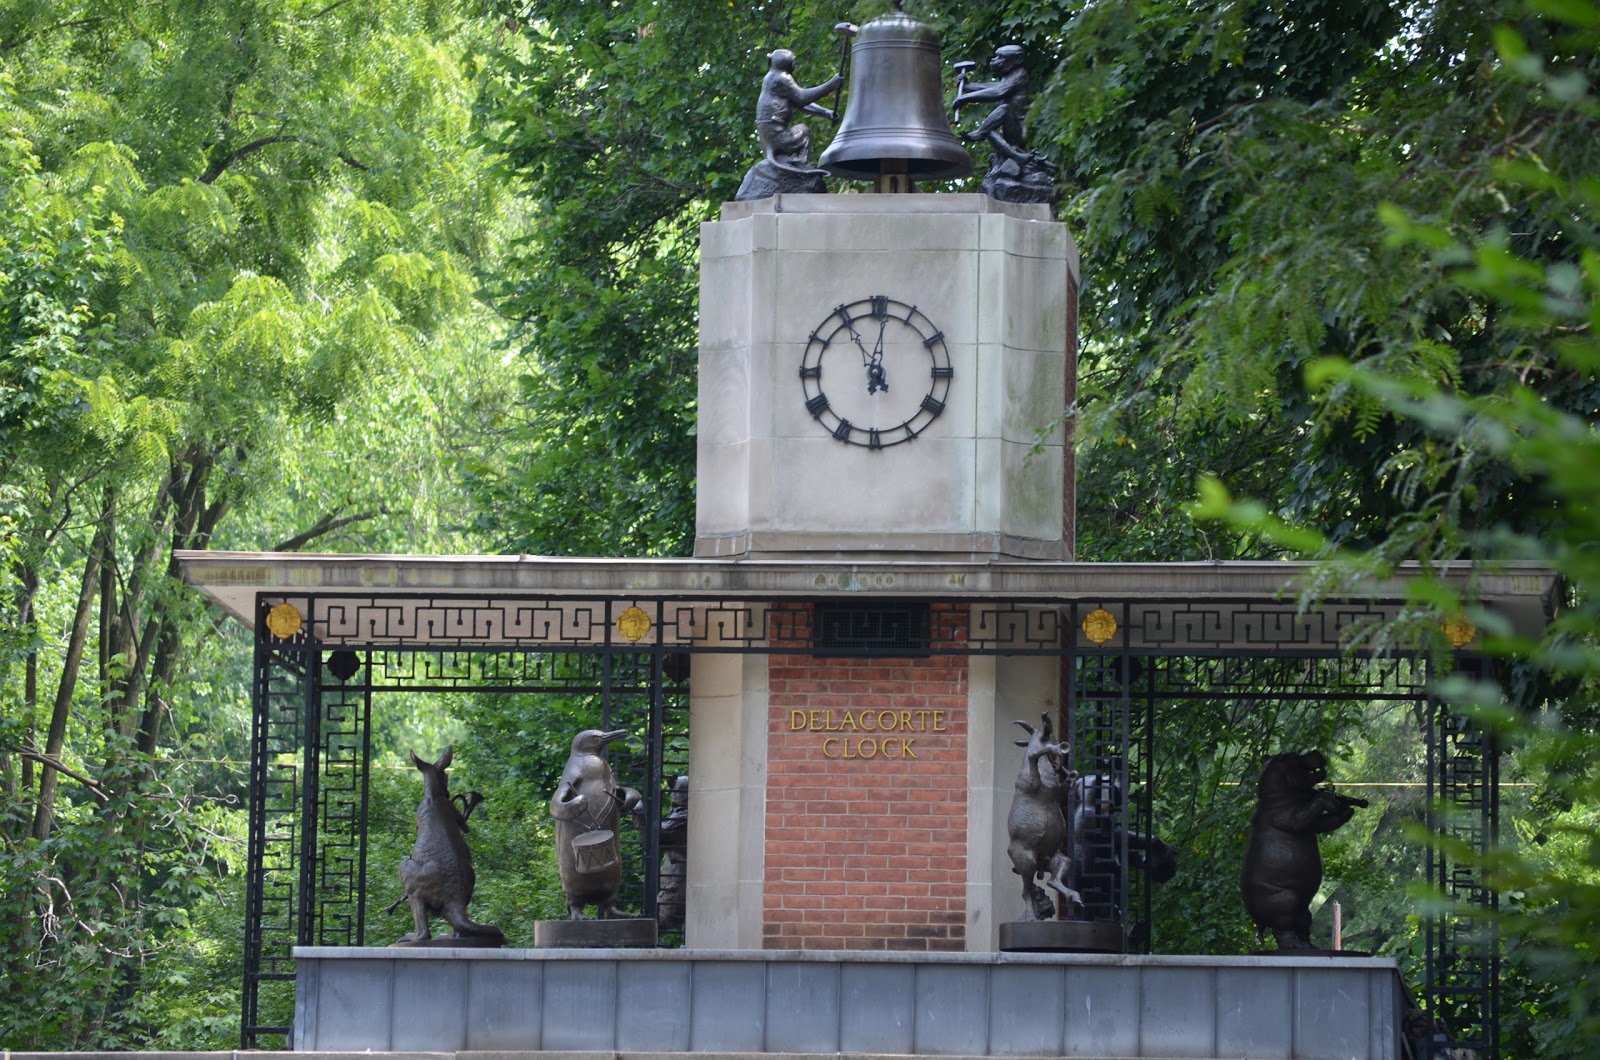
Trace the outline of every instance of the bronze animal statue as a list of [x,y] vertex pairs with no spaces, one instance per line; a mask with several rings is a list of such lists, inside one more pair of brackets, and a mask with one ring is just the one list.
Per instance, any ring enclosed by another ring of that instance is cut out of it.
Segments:
[[451,939],[473,939],[477,944],[504,945],[504,935],[497,926],[475,923],[466,913],[476,883],[471,853],[464,839],[469,817],[482,798],[476,791],[460,796],[460,808],[450,797],[446,772],[453,758],[453,747],[447,747],[436,762],[428,763],[412,751],[411,759],[423,776],[424,794],[416,812],[416,841],[409,856],[401,860],[398,871],[404,894],[387,908],[390,913],[402,902],[409,903],[415,928],[395,944],[419,944],[430,940],[430,918],[444,919],[452,929]]
[[[669,813],[656,824],[657,850],[660,857],[657,896],[657,920],[659,928],[664,931],[683,930],[687,905],[685,896],[687,855],[689,777],[677,775],[668,787]],[[645,805],[641,802],[632,814],[634,825],[641,835],[647,834],[652,825]]]
[[1240,881],[1245,907],[1261,934],[1271,930],[1279,950],[1311,950],[1310,931],[1312,920],[1310,905],[1322,883],[1323,867],[1317,837],[1340,827],[1352,818],[1355,807],[1367,805],[1366,801],[1343,796],[1329,789],[1317,787],[1327,778],[1327,758],[1317,750],[1301,754],[1287,753],[1271,756],[1264,762]]
[[[1169,882],[1177,873],[1177,849],[1155,835],[1129,829],[1124,814],[1123,782],[1116,772],[1079,774],[1068,787],[1066,813],[1069,834],[1066,848],[1070,863],[1067,885],[1080,896],[1083,904],[1072,909],[1072,918],[1104,923],[1121,923],[1124,871],[1142,872],[1152,886]],[[1134,920],[1128,931],[1129,942],[1139,942],[1148,936],[1149,924]],[[1120,769],[1120,762],[1114,759],[1104,763]]]
[[991,82],[968,83],[966,73],[977,64],[969,62],[956,63],[959,74],[957,93],[952,105],[959,121],[960,108],[968,104],[991,103],[995,106],[975,129],[962,135],[968,142],[987,141],[993,149],[990,167],[980,190],[996,200],[1023,203],[1051,203],[1055,202],[1058,167],[1025,146],[1023,124],[1030,103],[1028,78],[1024,68],[1022,47],[1015,45],[1005,45],[997,49],[989,64],[999,78]]
[[1045,712],[1040,730],[1023,721],[1014,722],[1028,732],[1029,739],[1013,741],[1027,750],[1016,780],[1014,797],[1008,817],[1008,853],[1014,872],[1023,878],[1024,921],[1066,919],[1068,911],[1082,900],[1064,881],[1070,865],[1062,849],[1068,828],[1062,810],[1066,789],[1073,775],[1064,766],[1071,749],[1064,743],[1053,742],[1051,717]]
[[735,197],[737,201],[767,198],[779,193],[824,193],[826,171],[811,167],[809,160],[811,137],[808,125],[790,123],[797,112],[837,121],[837,114],[816,102],[842,85],[842,75],[837,75],[820,85],[808,88],[801,87],[793,75],[795,54],[787,49],[777,49],[768,55],[769,69],[763,80],[758,100],[756,122],[765,158],[748,171]]
[[596,906],[600,918],[633,916],[615,905],[621,884],[622,865],[617,830],[623,813],[631,815],[643,797],[633,789],[619,788],[604,754],[608,744],[627,735],[627,730],[584,730],[576,735],[557,790],[551,798],[550,809],[555,821],[560,879],[571,919],[593,919],[585,914],[587,906]]

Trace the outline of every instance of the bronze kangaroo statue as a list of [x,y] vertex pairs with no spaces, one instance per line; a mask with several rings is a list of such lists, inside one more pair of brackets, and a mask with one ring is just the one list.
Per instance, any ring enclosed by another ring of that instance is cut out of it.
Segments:
[[453,748],[447,746],[436,763],[428,763],[412,751],[411,759],[424,778],[424,795],[415,814],[417,839],[409,856],[401,860],[398,871],[404,894],[389,907],[390,913],[403,901],[410,904],[415,929],[397,941],[396,945],[426,943],[431,937],[429,921],[434,917],[443,918],[452,928],[451,938],[504,941],[503,933],[497,926],[475,923],[466,913],[476,884],[471,853],[463,838],[469,814],[482,798],[475,791],[464,796],[460,810],[450,797],[446,772],[452,760]]

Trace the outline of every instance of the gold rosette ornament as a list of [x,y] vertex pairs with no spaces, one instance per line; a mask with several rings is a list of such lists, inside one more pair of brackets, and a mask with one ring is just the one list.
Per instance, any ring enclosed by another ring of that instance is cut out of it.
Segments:
[[1477,628],[1462,614],[1458,613],[1441,622],[1440,627],[1450,644],[1456,648],[1463,648],[1472,642],[1477,636]]
[[292,637],[304,627],[304,617],[291,603],[283,602],[271,608],[266,617],[266,624],[269,631],[280,640],[286,640]]
[[1103,608],[1097,608],[1084,617],[1081,627],[1088,639],[1097,645],[1103,644],[1112,638],[1118,630],[1118,624],[1112,613]]
[[618,616],[616,625],[620,633],[630,642],[636,642],[649,633],[652,623],[645,611],[636,606],[631,606]]

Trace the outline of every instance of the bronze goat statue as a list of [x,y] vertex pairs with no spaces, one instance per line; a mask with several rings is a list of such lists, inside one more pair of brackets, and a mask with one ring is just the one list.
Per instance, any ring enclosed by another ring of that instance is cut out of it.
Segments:
[[1015,872],[1023,879],[1024,921],[1067,919],[1067,912],[1082,899],[1064,882],[1070,864],[1062,850],[1068,827],[1062,810],[1066,790],[1073,777],[1065,764],[1071,751],[1066,743],[1053,742],[1051,716],[1042,714],[1042,728],[1036,729],[1024,721],[1014,722],[1028,732],[1029,739],[1013,741],[1027,750],[1015,784],[1015,792],[1008,819],[1008,854]]

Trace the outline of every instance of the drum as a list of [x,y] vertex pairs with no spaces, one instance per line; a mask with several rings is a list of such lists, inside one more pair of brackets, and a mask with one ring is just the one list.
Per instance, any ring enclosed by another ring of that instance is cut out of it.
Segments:
[[601,872],[615,867],[620,860],[619,847],[615,833],[609,829],[600,829],[574,837],[571,841],[575,870],[584,873]]

